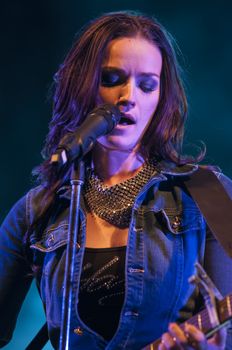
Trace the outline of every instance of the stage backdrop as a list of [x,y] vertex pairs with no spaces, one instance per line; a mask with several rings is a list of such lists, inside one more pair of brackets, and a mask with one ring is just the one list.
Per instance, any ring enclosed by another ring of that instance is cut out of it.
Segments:
[[[49,90],[52,83],[52,78],[73,40],[76,31],[87,21],[104,12],[129,9],[142,11],[158,18],[175,37],[183,56],[181,60],[185,70],[185,77],[189,103],[189,117],[186,143],[191,144],[203,140],[207,146],[206,162],[219,165],[227,175],[232,176],[231,153],[232,149],[231,86],[232,77],[231,10],[229,2],[187,1],[149,0],[120,0],[76,1],[52,0],[35,2],[27,0],[21,1],[11,0],[1,4],[1,18],[0,22],[2,35],[1,42],[1,128],[0,147],[1,157],[0,220],[2,221],[12,205],[19,198],[34,184],[30,172],[41,160],[40,153],[47,130],[47,126],[51,115],[51,102],[49,98]],[[43,309],[34,285],[26,299],[17,323],[17,327],[12,341],[5,349],[11,350],[23,349],[42,324],[44,320]],[[49,343],[46,349],[52,349]]]

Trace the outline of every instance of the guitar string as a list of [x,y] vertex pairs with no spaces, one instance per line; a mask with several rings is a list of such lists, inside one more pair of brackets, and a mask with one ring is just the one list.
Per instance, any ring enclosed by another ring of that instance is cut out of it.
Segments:
[[[198,320],[199,314],[201,317],[201,322],[203,325],[202,329],[210,330],[212,327],[209,317],[207,309],[206,309],[204,310],[203,310],[199,313],[193,316],[188,322],[198,327],[199,325]],[[230,303],[230,307],[231,307],[232,297],[232,295],[229,295],[219,302],[220,312],[219,312],[223,319],[222,318],[222,322],[224,322],[231,316],[232,316],[229,311],[228,303]],[[184,326],[185,325],[181,326],[184,327]]]
[[[206,323],[210,326],[207,327],[207,330],[210,330],[211,326],[212,327],[210,322],[208,312],[206,308],[199,313],[190,318],[187,322],[188,322],[198,327],[198,323],[197,319],[198,315],[200,315],[202,324]],[[230,319],[232,315],[231,313],[227,310],[232,308],[232,295],[227,295],[223,300],[219,302],[219,306],[223,311],[226,310],[228,315]],[[151,344],[150,343],[150,349],[152,349],[151,346],[153,346],[153,344],[156,344],[159,340],[158,338],[156,341]],[[180,326],[183,330],[185,326],[185,321],[182,325],[181,323]],[[228,306],[228,302],[230,303],[229,308]],[[204,328],[203,326],[202,328]]]

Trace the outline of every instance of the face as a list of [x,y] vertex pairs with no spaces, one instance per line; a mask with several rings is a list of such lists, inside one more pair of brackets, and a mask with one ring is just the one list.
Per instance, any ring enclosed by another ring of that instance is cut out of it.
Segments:
[[140,142],[153,116],[159,102],[160,88],[160,77],[162,65],[162,59],[160,51],[156,46],[145,39],[140,37],[124,38],[116,39],[110,42],[107,49],[105,58],[102,65],[102,69],[101,82],[98,97],[98,103],[110,103],[118,106],[123,114],[120,122],[111,133],[98,139],[98,142],[104,146],[111,149],[125,150],[129,151],[134,149]]

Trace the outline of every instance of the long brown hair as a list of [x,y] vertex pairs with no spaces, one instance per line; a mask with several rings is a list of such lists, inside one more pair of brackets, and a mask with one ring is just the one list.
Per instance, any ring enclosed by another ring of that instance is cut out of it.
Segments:
[[173,39],[158,21],[147,16],[128,11],[126,12],[116,12],[105,14],[87,24],[79,33],[70,51],[55,76],[55,86],[53,114],[43,153],[45,160],[35,171],[40,181],[49,187],[57,180],[49,161],[50,156],[56,149],[62,136],[69,131],[74,131],[82,122],[90,111],[94,108],[101,77],[101,66],[109,41],[121,37],[131,37],[139,35],[150,41],[160,49],[163,62],[161,76],[161,85],[160,100],[152,121],[141,142],[143,152],[149,156],[154,155],[181,165],[190,159],[181,155],[184,130],[184,124],[187,114],[187,104],[180,73],[180,69],[173,46]]
[[64,180],[67,174],[65,170],[60,176],[54,169],[48,160],[55,151],[62,137],[68,132],[74,131],[82,122],[90,111],[95,107],[97,94],[101,78],[101,65],[105,55],[107,46],[111,40],[122,37],[133,37],[139,35],[158,47],[162,56],[161,88],[159,104],[149,127],[143,137],[141,144],[141,150],[147,157],[154,156],[179,164],[187,163],[192,157],[185,157],[181,155],[184,130],[184,125],[187,114],[187,102],[181,78],[181,72],[173,45],[174,41],[171,36],[156,19],[138,13],[125,11],[109,13],[103,15],[87,24],[79,33],[70,51],[55,76],[54,81],[55,86],[53,114],[49,127],[49,131],[43,151],[44,162],[36,168],[34,172],[37,176],[40,183],[47,189],[42,212],[45,213],[54,201],[54,191]]

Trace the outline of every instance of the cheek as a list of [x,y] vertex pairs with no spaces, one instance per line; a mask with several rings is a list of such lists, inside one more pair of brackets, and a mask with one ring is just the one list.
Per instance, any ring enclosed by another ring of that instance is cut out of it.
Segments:
[[98,96],[98,100],[99,100],[104,103],[115,103],[113,102],[117,101],[117,93],[116,89],[112,89],[101,87],[99,89]]
[[159,100],[159,94],[155,94],[155,96],[151,96],[150,98],[143,101],[142,106],[143,111],[142,112],[148,121],[153,116],[157,108]]

